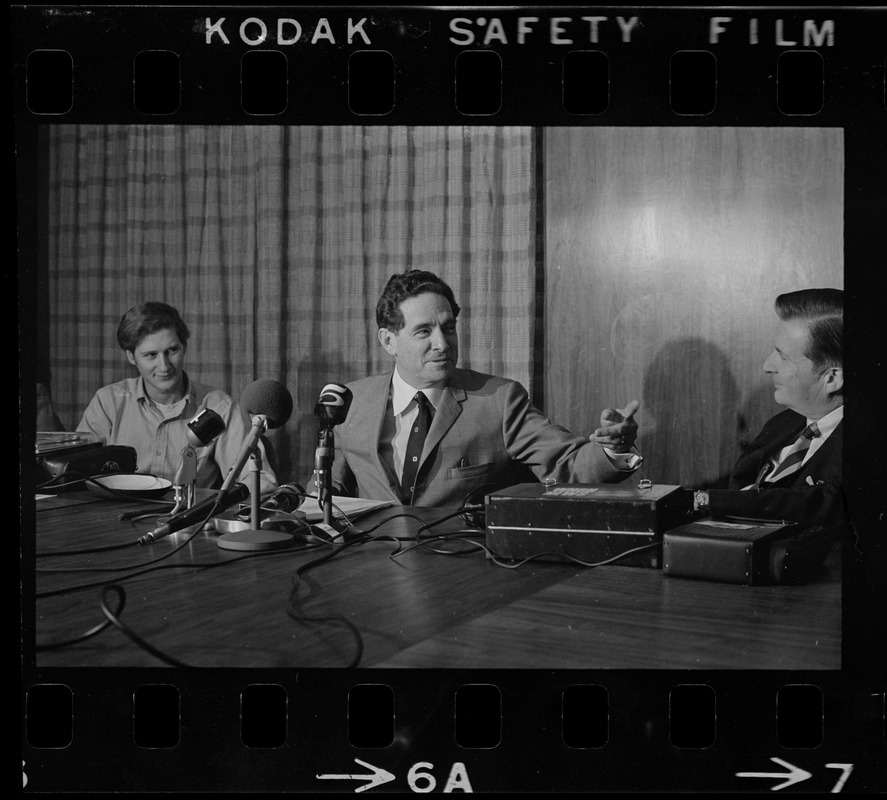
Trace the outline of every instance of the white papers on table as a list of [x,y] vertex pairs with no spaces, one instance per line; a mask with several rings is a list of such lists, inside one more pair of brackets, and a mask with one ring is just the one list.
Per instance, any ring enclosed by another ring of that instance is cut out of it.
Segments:
[[[333,496],[332,501],[332,513],[334,518],[340,519],[344,516],[352,520],[356,519],[361,516],[375,510],[395,505],[394,501],[381,501],[343,496]],[[315,499],[309,498],[298,510],[305,513],[309,522],[323,521],[323,510]]]

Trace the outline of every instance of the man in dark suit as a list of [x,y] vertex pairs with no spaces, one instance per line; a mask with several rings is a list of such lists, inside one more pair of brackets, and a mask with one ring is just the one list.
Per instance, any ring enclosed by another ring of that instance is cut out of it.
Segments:
[[744,448],[735,466],[726,489],[695,492],[696,507],[720,515],[799,521],[840,522],[843,518],[842,472],[843,394],[842,348],[843,340],[843,292],[836,289],[807,289],[779,295],[774,303],[778,318],[774,347],[762,368],[772,377],[775,401],[787,409],[767,421],[759,435]]
[[[515,381],[458,368],[458,337],[455,323],[460,309],[449,286],[432,272],[412,270],[391,277],[376,307],[379,342],[394,359],[394,371],[347,384],[354,398],[345,421],[337,427],[331,483],[334,493],[423,506],[461,505],[470,495],[513,484],[530,472],[540,480],[586,483],[621,482],[636,470],[642,458],[632,450],[637,434],[636,401],[621,409],[605,409],[599,427],[589,438],[577,436],[548,420],[530,401],[525,388]],[[415,432],[423,442],[419,446],[411,439]]]

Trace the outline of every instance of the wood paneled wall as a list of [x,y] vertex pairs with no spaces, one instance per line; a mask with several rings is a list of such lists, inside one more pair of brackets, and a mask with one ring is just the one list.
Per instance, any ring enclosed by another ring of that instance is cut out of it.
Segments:
[[843,287],[843,131],[833,128],[595,128],[547,128],[544,132],[545,207],[545,410],[551,418],[576,432],[592,432],[604,407],[641,400],[639,447],[645,457],[644,476],[656,482],[692,486],[713,485],[727,477],[742,440],[755,436],[763,422],[779,410],[761,365],[770,351],[776,319],[772,305],[777,294],[806,287]]

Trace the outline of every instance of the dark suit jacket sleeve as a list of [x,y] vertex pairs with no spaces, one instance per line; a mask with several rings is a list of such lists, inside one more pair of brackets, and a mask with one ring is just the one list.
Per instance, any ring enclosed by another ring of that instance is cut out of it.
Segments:
[[841,522],[844,518],[843,491],[834,484],[825,483],[817,486],[794,486],[786,488],[775,487],[747,490],[709,490],[709,507],[712,514],[767,519],[781,519],[795,521]]
[[823,523],[839,523],[846,520],[843,491],[842,460],[843,424],[839,426],[822,446],[798,472],[783,482],[757,489],[741,490],[741,487],[753,483],[761,467],[769,457],[795,438],[806,423],[803,417],[791,411],[785,411],[768,421],[761,433],[738,460],[727,489],[713,489],[709,491],[709,507],[713,514],[768,519],[782,519],[794,521],[815,521]]

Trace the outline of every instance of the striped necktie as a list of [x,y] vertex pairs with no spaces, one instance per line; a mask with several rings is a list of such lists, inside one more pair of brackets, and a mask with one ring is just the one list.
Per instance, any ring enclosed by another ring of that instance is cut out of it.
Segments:
[[777,464],[774,457],[769,461],[758,484],[767,483],[773,483],[780,481],[798,471],[801,466],[813,439],[821,435],[817,425],[814,421],[804,429],[798,438],[792,445],[780,462]]
[[401,486],[403,502],[406,505],[411,505],[419,463],[431,420],[431,414],[427,397],[423,392],[417,392],[414,398],[418,407],[418,413],[411,429],[404,458]]

